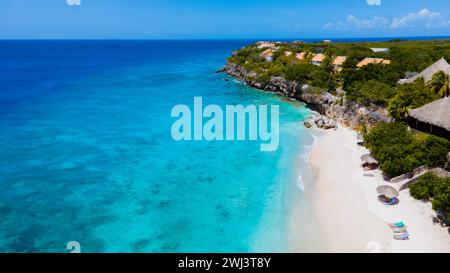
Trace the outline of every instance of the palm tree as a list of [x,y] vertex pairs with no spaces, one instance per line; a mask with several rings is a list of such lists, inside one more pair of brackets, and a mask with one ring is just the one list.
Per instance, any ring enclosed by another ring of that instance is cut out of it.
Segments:
[[433,75],[433,76],[429,83],[430,86],[432,90],[433,91],[437,93],[442,97],[450,96],[450,79],[449,75],[442,71],[440,71]]
[[407,118],[411,109],[412,109],[410,105],[411,103],[409,100],[395,98],[389,102],[388,107],[389,114],[393,117],[400,120],[403,119]]

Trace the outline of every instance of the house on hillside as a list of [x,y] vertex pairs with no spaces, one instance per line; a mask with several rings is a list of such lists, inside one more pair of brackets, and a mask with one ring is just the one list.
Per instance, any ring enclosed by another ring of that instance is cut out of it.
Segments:
[[450,97],[444,97],[444,98],[434,101],[419,108],[411,110],[409,114],[408,121],[409,125],[413,128],[420,131],[446,138],[446,139],[450,139]]
[[260,56],[264,58],[268,61],[272,61],[273,60],[273,56],[274,50],[270,48],[268,49],[267,49],[260,54]]
[[342,67],[347,58],[346,56],[338,56],[333,60],[332,64],[334,68],[334,69],[336,72],[340,72],[342,69]]
[[412,83],[417,79],[421,77],[424,78],[425,82],[429,81],[432,79],[433,75],[440,71],[442,71],[448,75],[450,76],[450,66],[447,61],[443,58],[442,58],[436,62],[417,75],[413,77],[407,79],[403,79],[399,80],[399,84]]
[[301,53],[297,53],[295,57],[300,60],[305,60],[307,55],[307,53],[305,52],[299,52]]
[[392,63],[390,62],[392,61],[381,58],[365,58],[357,64],[357,67],[360,68],[370,64],[383,64],[388,65]]
[[284,54],[287,58],[288,57],[292,55],[292,51],[285,51]]
[[271,42],[262,41],[258,42],[257,43],[257,48],[261,49],[266,48],[270,48],[275,49],[276,46],[275,43]]
[[326,57],[324,54],[315,54],[312,59],[311,62],[313,64],[319,66],[322,64]]

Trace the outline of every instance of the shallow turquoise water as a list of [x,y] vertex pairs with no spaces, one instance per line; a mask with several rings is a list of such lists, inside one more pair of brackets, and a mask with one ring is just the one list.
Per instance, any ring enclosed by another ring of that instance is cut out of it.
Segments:
[[[246,41],[174,41],[170,42],[88,41],[25,41],[21,42],[1,42],[0,68],[3,73],[0,79],[0,252],[66,252],[66,242],[79,241],[83,252],[221,252],[288,251],[287,220],[290,202],[288,193],[296,176],[298,155],[312,143],[312,136],[302,127],[302,121],[310,112],[302,104],[286,100],[271,94],[257,91],[214,71],[221,67],[232,50],[244,45]],[[173,120],[170,116],[171,107],[180,103],[192,105],[194,96],[203,96],[203,104],[275,104],[280,106],[280,146],[276,152],[261,152],[258,142],[241,141],[229,142],[174,142],[169,134]]]

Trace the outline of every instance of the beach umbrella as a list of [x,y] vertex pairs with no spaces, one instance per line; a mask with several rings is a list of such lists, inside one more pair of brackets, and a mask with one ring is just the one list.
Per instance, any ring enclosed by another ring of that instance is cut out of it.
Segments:
[[387,185],[382,185],[377,188],[377,192],[381,195],[387,196],[386,197],[391,199],[397,197],[399,194],[397,190],[391,186]]
[[375,159],[369,154],[365,154],[361,156],[361,160],[366,163],[369,164],[378,164],[378,161]]

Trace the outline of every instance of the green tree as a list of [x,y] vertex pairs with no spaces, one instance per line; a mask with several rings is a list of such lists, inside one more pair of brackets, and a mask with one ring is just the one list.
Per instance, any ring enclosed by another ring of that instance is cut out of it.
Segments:
[[286,70],[285,75],[286,79],[291,80],[297,81],[301,83],[307,83],[311,81],[312,79],[312,75],[315,71],[319,69],[315,66],[311,64],[293,64],[289,66],[288,66]]
[[347,98],[354,100],[359,103],[364,105],[368,105],[373,102],[374,104],[386,106],[388,102],[389,98],[393,97],[396,93],[394,89],[388,85],[378,81],[374,80],[370,80],[366,82],[358,82],[348,89]]
[[428,136],[424,139],[418,137],[409,131],[406,124],[397,122],[387,123],[382,122],[368,133],[364,135],[364,143],[370,149],[373,156],[380,161],[380,169],[389,177],[393,177],[411,171],[415,168],[424,165],[431,167],[441,166],[446,162],[448,150],[450,149],[450,141],[434,136]]
[[432,91],[428,84],[426,85],[423,78],[419,78],[413,83],[400,85],[397,89],[395,96],[388,100],[388,110],[390,115],[395,118],[401,120],[406,118],[410,110],[420,107],[437,99],[440,97]]
[[431,90],[438,94],[442,97],[445,97],[450,95],[450,79],[449,75],[442,71],[440,71],[433,75],[433,76],[429,83],[430,87],[431,85]]

